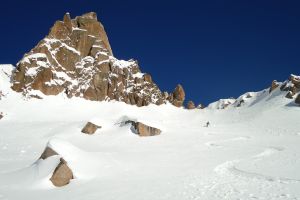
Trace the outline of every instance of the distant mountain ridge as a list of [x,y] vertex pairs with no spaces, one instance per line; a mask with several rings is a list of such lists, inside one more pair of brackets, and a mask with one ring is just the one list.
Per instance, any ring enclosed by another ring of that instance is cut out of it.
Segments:
[[234,98],[225,99],[221,99],[208,105],[208,108],[217,109],[235,108],[245,106],[245,105],[250,106],[257,102],[259,99],[268,98],[277,93],[286,98],[293,100],[295,100],[296,103],[300,105],[300,76],[298,76],[291,74],[288,80],[281,82],[274,80],[269,88],[263,90],[258,92],[248,92],[242,95],[236,99]]

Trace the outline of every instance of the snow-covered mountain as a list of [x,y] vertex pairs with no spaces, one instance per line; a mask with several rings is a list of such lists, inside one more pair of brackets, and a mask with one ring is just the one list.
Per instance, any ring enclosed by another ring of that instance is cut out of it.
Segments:
[[[0,200],[35,199],[83,199],[87,200],[110,199],[126,200],[131,199],[213,200],[228,199],[300,199],[300,122],[300,76],[291,75],[285,82],[273,81],[270,87],[258,92],[249,92],[237,98],[224,99],[211,103],[208,107],[199,109],[190,101],[188,110],[181,106],[184,100],[184,92],[182,87],[178,86],[174,93],[166,94],[161,92],[150,76],[141,72],[136,61],[124,61],[114,58],[105,32],[94,13],[89,13],[71,20],[67,13],[62,21],[56,22],[49,35],[44,39],[18,63],[16,68],[12,65],[0,65]],[[70,64],[70,55],[74,56],[76,63]],[[87,126],[88,134],[82,133]],[[85,47],[89,42],[88,52]]]
[[215,109],[222,109],[235,108],[245,106],[251,106],[269,99],[276,95],[280,94],[280,96],[284,95],[286,99],[287,98],[290,99],[295,100],[296,103],[300,104],[300,97],[298,93],[299,93],[300,89],[300,76],[298,76],[291,74],[293,75],[290,75],[289,79],[283,82],[278,82],[274,80],[269,88],[263,90],[258,92],[248,92],[242,95],[236,99],[234,98],[225,99],[221,99],[208,105],[208,108]]

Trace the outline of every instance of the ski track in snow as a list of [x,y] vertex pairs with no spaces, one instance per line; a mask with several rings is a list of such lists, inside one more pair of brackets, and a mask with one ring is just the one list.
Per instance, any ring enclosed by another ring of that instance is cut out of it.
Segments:
[[215,141],[210,141],[205,143],[206,146],[211,147],[223,147],[223,145],[229,142],[240,141],[247,140],[251,138],[248,136],[245,137],[245,136],[241,137],[236,137],[228,139]]
[[[300,186],[300,179],[293,179],[282,177],[275,177],[243,170],[235,166],[242,162],[253,162],[253,159],[261,159],[285,150],[281,147],[269,147],[260,153],[243,160],[235,160],[227,161],[215,167],[214,170],[216,177],[204,182],[193,176],[185,186],[191,195],[188,198],[192,200],[215,199],[248,199],[283,200],[289,199],[294,200],[299,200],[300,198],[292,195],[288,193],[290,184]],[[248,188],[252,187],[256,188],[256,194],[249,193]],[[239,138],[234,138],[222,141],[222,142],[233,141],[237,141],[244,137]]]

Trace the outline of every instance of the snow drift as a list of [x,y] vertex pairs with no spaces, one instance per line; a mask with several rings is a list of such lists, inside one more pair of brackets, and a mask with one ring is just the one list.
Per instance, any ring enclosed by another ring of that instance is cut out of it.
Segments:
[[[168,104],[159,106],[151,105],[140,108],[120,102],[110,101],[97,102],[76,98],[70,99],[63,95],[55,96],[45,96],[44,99],[26,98],[10,89],[10,76],[13,66],[5,65],[0,68],[0,88],[3,94],[0,101],[0,110],[5,115],[0,121],[0,199],[158,199],[271,199],[300,199],[300,189],[300,151],[299,147],[300,137],[300,107],[292,99],[286,98],[287,91],[280,89],[289,85],[290,80],[282,83],[270,93],[268,89],[257,92],[250,92],[234,100],[224,110],[223,100],[212,104],[204,109],[187,110]],[[73,173],[74,177],[67,186],[56,188],[50,180],[61,158],[65,159]],[[139,137],[131,131],[128,126],[119,126],[124,119],[139,121],[163,131],[161,135],[152,137]],[[102,126],[94,135],[81,134],[81,130],[88,120]],[[39,159],[46,146],[53,148],[57,154],[45,159]],[[208,128],[204,127],[207,121],[212,125]]]

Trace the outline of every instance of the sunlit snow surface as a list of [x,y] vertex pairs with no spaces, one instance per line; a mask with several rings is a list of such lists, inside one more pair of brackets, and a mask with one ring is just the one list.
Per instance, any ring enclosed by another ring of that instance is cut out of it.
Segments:
[[[0,88],[8,94],[0,100],[0,112],[4,112],[4,117],[0,121],[0,200],[17,200],[21,199],[40,200],[63,200],[67,199],[78,200],[156,200],[167,199],[174,200],[267,199],[300,199],[300,107],[295,105],[291,100],[284,98],[285,94],[277,89],[271,95],[265,90],[254,96],[242,106],[237,108],[232,107],[222,110],[211,108],[200,110],[186,110],[176,108],[170,105],[156,106],[152,105],[140,108],[116,102],[94,102],[81,99],[68,99],[61,96],[27,100],[9,90],[9,85],[1,84]],[[37,160],[47,144],[57,151],[67,161],[75,176],[69,185],[56,189],[49,180],[53,171],[59,160],[59,156],[54,156],[44,160]],[[162,130],[162,135],[151,137],[140,137],[132,133],[129,126],[120,126],[121,119],[135,119]],[[94,135],[86,135],[80,132],[87,121],[92,121],[102,126]],[[212,125],[208,128],[204,127],[207,121]]]

